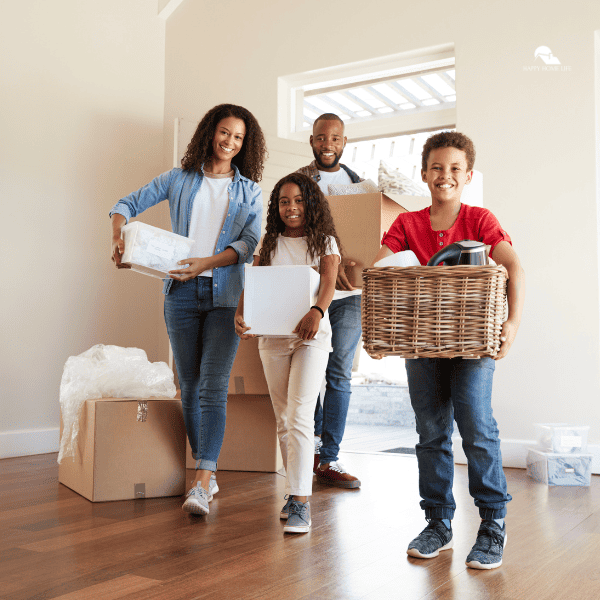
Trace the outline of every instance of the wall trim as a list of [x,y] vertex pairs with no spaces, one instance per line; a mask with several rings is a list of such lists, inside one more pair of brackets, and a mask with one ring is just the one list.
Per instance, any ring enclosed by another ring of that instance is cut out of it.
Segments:
[[[501,442],[501,448],[503,467],[526,468],[526,463],[527,449],[532,447],[536,448],[537,442],[533,440],[503,439]],[[592,465],[592,474],[600,474],[600,444],[588,444],[587,454],[593,454]],[[467,464],[466,457],[462,448],[462,440],[458,435],[453,438],[454,463],[459,464]]]
[[59,450],[59,427],[54,428],[32,429],[0,432],[0,459],[4,458],[25,456],[58,452]]

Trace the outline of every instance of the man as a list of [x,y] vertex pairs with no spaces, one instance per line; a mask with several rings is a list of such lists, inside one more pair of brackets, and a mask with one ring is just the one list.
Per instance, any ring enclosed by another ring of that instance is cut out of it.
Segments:
[[[329,314],[332,330],[332,344],[333,350],[330,354],[326,374],[326,389],[322,405],[318,401],[315,412],[315,452],[314,471],[320,483],[343,488],[358,488],[361,484],[357,477],[348,474],[338,459],[339,448],[343,437],[351,393],[350,385],[353,359],[361,334],[361,290],[353,287],[345,275],[344,268],[339,268],[334,298],[329,308]],[[309,138],[315,159],[311,164],[297,170],[315,180],[325,195],[329,195],[328,185],[333,184],[349,184],[363,181],[360,177],[340,161],[347,139],[344,134],[344,123],[336,114],[327,113],[318,117],[313,124],[313,133]]]

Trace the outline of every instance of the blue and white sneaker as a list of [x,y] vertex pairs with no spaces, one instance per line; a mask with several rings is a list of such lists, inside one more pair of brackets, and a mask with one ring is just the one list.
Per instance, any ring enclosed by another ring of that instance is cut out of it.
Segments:
[[311,521],[311,514],[309,502],[303,503],[293,499],[290,504],[288,513],[289,515],[286,523],[283,529],[285,533],[306,533],[310,531]]
[[280,519],[288,519],[289,515],[289,510],[290,506],[294,499],[294,495],[285,495],[284,498],[286,501],[286,503],[281,510],[280,515]]
[[502,566],[503,550],[507,542],[506,525],[505,523],[502,528],[494,521],[486,521],[482,521],[478,531],[476,542],[466,560],[466,565],[471,568],[478,569],[492,569]]
[[212,472],[209,484],[208,495],[208,500],[209,502],[213,500],[213,496],[219,491],[219,489],[216,478],[216,474]]
[[410,543],[407,550],[407,555],[414,557],[427,559],[439,556],[439,551],[450,549],[453,545],[452,528],[448,529],[440,519],[429,519],[427,527],[414,539]]
[[198,485],[196,485],[190,489],[186,495],[186,499],[182,507],[182,509],[186,512],[199,515],[205,515],[209,514],[209,494],[205,489]]

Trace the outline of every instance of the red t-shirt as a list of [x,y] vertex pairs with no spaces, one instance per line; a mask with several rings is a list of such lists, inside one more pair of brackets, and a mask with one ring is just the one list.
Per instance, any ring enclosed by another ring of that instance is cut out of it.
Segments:
[[449,230],[432,231],[430,216],[430,206],[420,211],[401,213],[396,219],[388,232],[383,236],[382,243],[395,253],[406,250],[413,250],[422,265],[426,265],[430,258],[441,249],[455,242],[467,239],[479,241],[491,246],[490,257],[496,245],[503,240],[512,244],[510,237],[502,228],[494,215],[488,209],[462,204],[459,213],[455,222]]

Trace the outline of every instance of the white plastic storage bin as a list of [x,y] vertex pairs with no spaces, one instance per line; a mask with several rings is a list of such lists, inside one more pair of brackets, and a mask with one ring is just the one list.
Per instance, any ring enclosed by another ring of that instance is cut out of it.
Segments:
[[592,454],[561,454],[549,453],[534,449],[529,449],[527,457],[527,471],[529,476],[536,480],[551,486],[590,486]]
[[131,265],[132,270],[161,279],[169,278],[168,271],[186,267],[182,265],[177,265],[178,261],[188,258],[195,240],[138,221],[122,226],[122,236],[125,243],[124,253],[122,257],[122,263]]
[[563,423],[538,423],[536,427],[539,447],[542,451],[562,454],[569,453],[586,453],[587,449],[587,442],[589,426],[574,426]]
[[245,272],[244,305],[244,320],[251,329],[248,333],[268,336],[295,337],[294,330],[302,318],[316,302],[320,283],[320,275],[310,266],[250,266],[246,265]]

